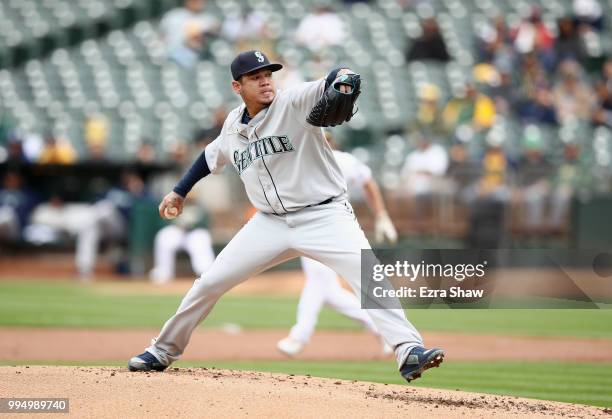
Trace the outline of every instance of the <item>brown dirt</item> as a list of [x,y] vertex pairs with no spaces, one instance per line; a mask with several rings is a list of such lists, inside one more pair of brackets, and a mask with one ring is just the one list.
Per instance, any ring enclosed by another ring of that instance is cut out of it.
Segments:
[[[145,347],[158,330],[115,330],[0,328],[0,360],[13,361],[79,361],[126,360]],[[429,347],[443,347],[447,352],[447,360],[493,360],[599,362],[612,362],[612,345],[610,340],[597,339],[515,337],[506,336],[439,333],[426,333],[423,338]],[[199,330],[195,332],[183,358],[189,360],[279,360],[285,358],[275,349],[276,342],[286,335],[284,331],[241,331],[229,326],[224,330]],[[383,359],[379,342],[370,334],[363,332],[342,332],[318,331],[304,351],[296,358],[307,360],[364,360]],[[575,353],[581,353],[577,359]]]
[[[181,277],[169,283],[160,285],[151,283],[146,277],[131,277],[107,275],[98,275],[91,281],[81,282],[70,273],[56,274],[52,268],[43,273],[39,271],[32,272],[25,266],[20,272],[11,270],[10,272],[2,271],[2,266],[9,264],[0,257],[0,281],[13,281],[17,279],[22,282],[33,281],[52,281],[92,287],[100,291],[119,295],[134,294],[161,295],[183,295],[190,289],[195,277]],[[277,296],[299,296],[303,285],[304,277],[302,272],[298,270],[290,270],[288,271],[279,271],[265,272],[242,283],[230,291],[228,295],[254,295]],[[18,264],[16,270],[22,265]]]
[[[240,284],[228,292],[228,295],[269,296],[299,296],[303,286],[304,278],[302,271],[291,270],[293,271],[275,271],[262,273]],[[121,295],[130,294],[184,295],[190,288],[195,278],[184,277],[166,284],[156,285],[147,280],[140,279],[125,281],[117,281],[116,278],[110,280],[102,278],[98,279],[90,284],[98,291]]]
[[[0,368],[0,394],[10,397],[68,397],[70,405],[70,417],[173,417],[332,417],[345,418],[368,417],[409,417],[430,418],[467,416],[482,418],[505,417],[609,417],[603,409],[580,405],[454,391],[425,389],[399,385],[390,385],[280,374],[209,369],[175,369],[162,373],[131,373],[124,369],[112,368],[22,366]],[[24,415],[4,415],[19,419]]]

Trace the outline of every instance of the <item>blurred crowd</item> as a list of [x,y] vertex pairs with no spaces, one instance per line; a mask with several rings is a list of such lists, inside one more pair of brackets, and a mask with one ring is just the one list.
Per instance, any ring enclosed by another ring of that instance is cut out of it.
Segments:
[[[462,220],[465,227],[460,233],[468,245],[478,247],[500,247],[505,231],[531,236],[566,234],[572,200],[583,186],[594,182],[588,158],[590,143],[581,138],[581,126],[612,128],[612,57],[593,58],[590,41],[594,35],[610,32],[597,0],[573,0],[574,13],[558,18],[555,29],[543,22],[541,9],[532,6],[528,15],[511,27],[502,15],[492,16],[487,24],[474,29],[474,54],[476,62],[460,87],[454,85],[449,94],[444,87],[428,82],[419,86],[415,116],[396,137],[404,143],[399,187],[387,187],[386,199],[395,202],[391,216],[406,219],[409,234],[442,234],[436,228],[440,220]],[[0,241],[52,242],[60,234],[71,235],[77,246],[75,264],[82,277],[91,275],[100,244],[109,241],[126,245],[134,208],[143,202],[153,208],[198,152],[219,134],[228,109],[219,106],[210,125],[200,128],[190,140],[179,139],[166,151],[159,151],[154,142],[143,137],[133,163],[171,162],[175,169],[145,181],[138,173],[126,170],[118,184],[104,187],[85,202],[65,202],[60,195],[38,193],[22,176],[18,165],[31,163],[64,165],[109,162],[109,123],[101,110],[92,106],[82,131],[86,149],[77,151],[68,139],[49,133],[44,135],[20,133],[6,114],[0,114],[0,159],[7,167],[0,185]],[[292,57],[275,55],[280,31],[264,12],[239,6],[221,20],[208,13],[205,0],[186,0],[183,5],[167,12],[159,23],[159,35],[169,60],[187,68],[209,58],[212,41],[219,36],[232,42],[236,50],[259,49],[282,61],[286,69],[278,74],[277,87],[281,88],[328,73],[329,65],[323,51],[346,42],[349,30],[330,2],[318,2],[296,27],[292,41],[311,51],[313,60],[299,68]],[[443,64],[454,59],[434,15],[422,19],[419,36],[406,40],[405,60],[408,66],[414,61]],[[206,184],[214,198],[194,198],[194,207],[203,208],[190,225],[177,227],[186,231],[207,225],[205,208],[219,213],[236,205],[227,192],[236,186],[225,177]],[[162,281],[170,275],[168,268],[155,268],[152,274]],[[404,10],[413,10],[423,1],[397,1]],[[513,137],[508,136],[507,122],[520,121]],[[567,134],[551,142],[548,128]]]
[[[574,1],[575,15],[559,17],[556,31],[551,31],[543,22],[540,8],[533,6],[529,15],[514,27],[509,27],[502,15],[493,17],[487,25],[477,29],[474,40],[477,62],[461,87],[454,90],[451,97],[443,102],[439,86],[427,82],[420,87],[416,118],[408,124],[405,135],[412,139],[414,150],[409,153],[402,171],[403,188],[418,226],[424,225],[425,214],[432,215],[432,202],[441,203],[450,194],[459,206],[463,206],[470,223],[466,236],[469,244],[476,247],[499,247],[506,229],[522,235],[555,235],[567,232],[571,200],[580,189],[584,190],[595,181],[590,160],[592,142],[580,136],[588,131],[580,128],[612,127],[612,58],[589,59],[588,40],[592,34],[605,29],[601,9],[596,1]],[[450,57],[434,17],[422,21],[422,34],[406,51],[407,60],[449,61]],[[519,121],[516,138],[509,138],[503,123],[509,120]]]

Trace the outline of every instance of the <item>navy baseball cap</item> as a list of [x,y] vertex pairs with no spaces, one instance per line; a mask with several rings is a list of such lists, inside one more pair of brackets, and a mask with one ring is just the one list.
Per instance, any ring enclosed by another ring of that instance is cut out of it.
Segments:
[[283,68],[282,64],[275,63],[271,63],[265,55],[261,51],[251,50],[239,54],[231,63],[231,72],[234,80],[238,80],[242,76],[257,70],[265,69],[269,69],[273,72],[277,71]]

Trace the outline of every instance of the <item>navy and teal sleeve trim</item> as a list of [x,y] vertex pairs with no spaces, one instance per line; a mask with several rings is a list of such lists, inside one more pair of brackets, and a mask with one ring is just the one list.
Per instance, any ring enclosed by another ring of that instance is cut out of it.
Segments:
[[174,188],[173,191],[185,198],[189,192],[197,182],[206,176],[211,173],[207,163],[204,150],[193,164],[180,180]]

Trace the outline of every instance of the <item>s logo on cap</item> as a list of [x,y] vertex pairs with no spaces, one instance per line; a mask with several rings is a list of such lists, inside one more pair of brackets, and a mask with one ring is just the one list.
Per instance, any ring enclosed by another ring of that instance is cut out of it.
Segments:
[[254,53],[257,58],[257,61],[261,63],[262,61],[263,63],[265,59],[262,53],[258,51],[257,51]]

